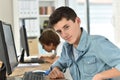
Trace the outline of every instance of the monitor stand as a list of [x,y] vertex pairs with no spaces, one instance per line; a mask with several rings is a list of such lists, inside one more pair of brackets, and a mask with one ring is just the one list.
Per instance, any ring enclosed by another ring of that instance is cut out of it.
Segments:
[[5,64],[2,63],[2,66],[0,68],[0,80],[6,80],[6,69]]
[[23,63],[24,62],[24,58],[25,50],[23,48],[20,58],[20,62]]

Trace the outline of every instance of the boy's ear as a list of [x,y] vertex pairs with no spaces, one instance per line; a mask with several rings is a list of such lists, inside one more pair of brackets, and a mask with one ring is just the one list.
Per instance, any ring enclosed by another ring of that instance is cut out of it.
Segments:
[[81,23],[81,21],[79,17],[76,17],[76,19],[77,23]]
[[55,44],[51,43],[48,45],[52,46]]

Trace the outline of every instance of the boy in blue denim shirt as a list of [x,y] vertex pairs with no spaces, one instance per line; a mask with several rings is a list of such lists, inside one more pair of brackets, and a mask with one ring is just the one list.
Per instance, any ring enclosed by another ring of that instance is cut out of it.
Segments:
[[69,68],[71,76],[72,76],[73,80],[111,80],[115,77],[116,77],[120,76],[120,49],[113,44],[106,38],[102,36],[94,35],[90,35],[82,28],[80,28],[81,22],[80,18],[78,17],[77,16],[73,9],[72,9],[68,7],[60,7],[53,12],[49,18],[49,25],[54,28],[55,31],[66,41],[64,45],[62,51],[61,56],[51,67],[51,72],[49,73],[49,77],[52,78],[64,78],[64,74],[63,73],[66,68]]

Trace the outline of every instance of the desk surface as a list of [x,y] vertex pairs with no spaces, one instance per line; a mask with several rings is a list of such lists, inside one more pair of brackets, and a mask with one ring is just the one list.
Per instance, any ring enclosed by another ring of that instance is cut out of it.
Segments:
[[37,70],[45,70],[49,69],[49,68],[51,64],[49,63],[44,63],[42,64],[38,65],[40,66],[33,66],[25,67],[27,66],[23,67],[18,67],[14,69],[12,74],[8,76],[8,78],[13,77],[22,77],[23,76],[25,72]]
[[[19,67],[15,68],[15,69],[11,75],[9,75],[7,80],[23,80],[20,78],[23,77],[24,73],[29,71],[40,70],[45,70],[49,69],[49,68],[51,64],[49,63],[44,63],[42,64],[38,65],[40,66],[36,66],[24,67]],[[45,80],[52,80],[50,79],[49,79],[46,75]],[[53,79],[56,80],[69,80],[67,79]],[[13,79],[11,79],[11,78],[12,78]]]

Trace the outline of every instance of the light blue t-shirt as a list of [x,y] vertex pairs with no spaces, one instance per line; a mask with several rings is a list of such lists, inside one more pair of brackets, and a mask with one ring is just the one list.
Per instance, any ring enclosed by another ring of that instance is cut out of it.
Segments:
[[73,46],[73,53],[75,60],[75,62],[78,58],[79,51],[75,48]]

